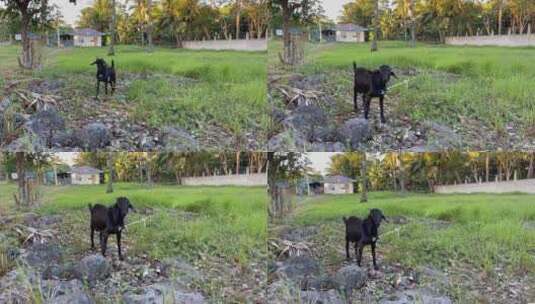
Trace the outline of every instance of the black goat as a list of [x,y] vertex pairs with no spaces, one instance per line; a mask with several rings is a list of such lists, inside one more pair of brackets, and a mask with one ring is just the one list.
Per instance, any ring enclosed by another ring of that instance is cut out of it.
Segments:
[[108,236],[111,234],[116,234],[117,240],[119,259],[123,260],[121,248],[121,234],[124,227],[124,219],[128,213],[129,210],[136,211],[128,199],[124,197],[119,197],[114,205],[109,208],[100,204],[93,205],[89,204],[89,209],[91,213],[91,220],[90,224],[91,234],[91,249],[95,249],[94,240],[94,231],[96,230],[100,232],[100,243],[102,255],[106,257],[106,251]]
[[358,68],[356,62],[353,63],[354,73],[354,109],[356,113],[358,110],[358,106],[357,102],[358,98],[358,94],[362,94],[363,98],[364,113],[365,119],[368,119],[371,99],[374,97],[378,97],[380,101],[380,108],[381,122],[383,123],[387,122],[384,116],[384,97],[387,91],[387,85],[391,77],[398,78],[388,65],[383,65],[377,70],[370,71],[370,70],[363,68]]
[[97,76],[96,74],[97,81],[96,98],[98,99],[99,90],[100,82],[105,82],[105,94],[108,94],[108,83],[111,87],[112,96],[115,92],[116,80],[116,74],[113,59],[111,62],[111,67],[108,66],[104,59],[98,58],[90,65],[97,65]]
[[379,270],[376,261],[376,252],[375,254],[376,243],[378,239],[378,231],[381,221],[384,220],[388,222],[381,210],[375,208],[370,210],[370,212],[367,218],[363,220],[357,217],[352,216],[348,218],[344,217],[343,219],[346,226],[346,253],[347,259],[350,259],[349,250],[349,243],[354,242],[358,265],[361,266],[362,255],[364,246],[367,245],[371,245],[374,269]]

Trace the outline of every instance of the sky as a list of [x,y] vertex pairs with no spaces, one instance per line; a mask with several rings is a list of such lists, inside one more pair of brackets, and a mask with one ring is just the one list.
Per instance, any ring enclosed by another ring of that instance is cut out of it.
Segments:
[[[57,4],[60,8],[62,14],[66,23],[72,26],[74,26],[79,16],[82,9],[89,6],[93,3],[93,0],[77,0],[77,4],[69,3],[69,0],[51,0],[51,4]],[[352,1],[350,0],[321,0],[322,4],[325,10],[328,17],[334,21],[337,21],[339,15],[341,15],[341,11],[344,4]]]
[[330,163],[330,158],[337,153],[323,152],[309,152],[311,153],[306,153],[306,156],[309,160],[311,162],[310,167],[324,175],[326,175],[331,162]]
[[350,0],[321,0],[322,4],[327,16],[332,20],[336,22],[341,14],[342,9],[344,4],[351,2],[353,2]]

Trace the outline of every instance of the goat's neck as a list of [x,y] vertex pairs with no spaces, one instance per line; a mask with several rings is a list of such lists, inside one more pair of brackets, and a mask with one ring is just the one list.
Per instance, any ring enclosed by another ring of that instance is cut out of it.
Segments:
[[374,238],[377,238],[378,236],[378,231],[379,225],[376,225],[373,221],[372,219],[368,218],[364,220],[363,224],[363,228],[366,232],[369,235]]

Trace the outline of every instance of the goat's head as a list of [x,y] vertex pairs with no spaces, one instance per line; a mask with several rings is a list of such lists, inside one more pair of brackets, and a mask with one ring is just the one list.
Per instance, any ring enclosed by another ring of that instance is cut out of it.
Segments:
[[118,199],[117,197],[116,205],[120,212],[121,219],[122,218],[124,218],[128,213],[130,209],[133,212],[135,212],[135,210],[133,206],[130,202],[126,197],[119,197]]
[[391,77],[397,78],[397,75],[393,72],[391,67],[387,65],[383,65],[381,66],[380,66],[379,70],[385,84],[389,82]]
[[386,221],[384,222],[388,222],[388,221],[380,209],[374,208],[370,210],[370,212],[368,218],[371,219],[374,224],[374,225],[379,226],[382,220]]
[[96,60],[89,65],[97,65],[97,69],[98,67],[99,69],[106,66],[106,63],[104,59],[100,58],[96,58]]

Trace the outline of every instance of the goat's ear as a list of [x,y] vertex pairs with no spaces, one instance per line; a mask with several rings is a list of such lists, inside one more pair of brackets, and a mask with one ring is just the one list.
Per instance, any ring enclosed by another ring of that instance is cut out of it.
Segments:
[[382,219],[386,222],[388,223],[389,221],[387,219],[384,215],[382,215]]
[[398,78],[396,74],[392,71],[391,72],[391,76],[397,79]]

